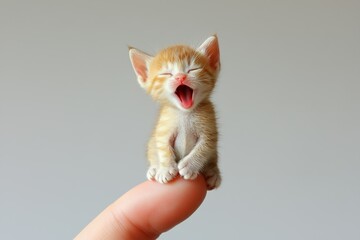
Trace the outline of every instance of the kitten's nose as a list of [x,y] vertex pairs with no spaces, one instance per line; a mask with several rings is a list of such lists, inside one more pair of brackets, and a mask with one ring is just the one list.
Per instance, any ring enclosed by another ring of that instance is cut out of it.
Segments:
[[187,75],[183,73],[179,73],[175,75],[175,80],[180,81],[178,82],[182,83],[186,80],[187,76]]

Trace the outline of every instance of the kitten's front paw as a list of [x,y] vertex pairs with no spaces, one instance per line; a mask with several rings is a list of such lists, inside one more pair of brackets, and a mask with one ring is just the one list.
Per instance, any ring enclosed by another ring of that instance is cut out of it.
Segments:
[[177,176],[178,170],[176,164],[175,164],[168,167],[161,167],[158,169],[157,170],[155,177],[156,181],[160,182],[161,183],[166,183],[170,181]]
[[200,171],[199,171],[198,167],[192,164],[191,165],[191,161],[186,161],[182,160],[184,161],[180,161],[178,166],[179,170],[179,174],[185,179],[195,179],[198,175]]
[[147,175],[148,180],[153,180],[155,178],[156,172],[156,167],[152,166],[151,166],[148,168]]

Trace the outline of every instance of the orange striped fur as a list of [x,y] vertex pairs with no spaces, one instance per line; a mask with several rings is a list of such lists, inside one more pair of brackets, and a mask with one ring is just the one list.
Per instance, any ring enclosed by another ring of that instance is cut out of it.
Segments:
[[154,56],[152,56],[134,48],[129,49],[130,59],[139,83],[153,99],[160,103],[160,111],[158,120],[152,135],[149,141],[147,154],[150,165],[147,174],[148,179],[154,179],[159,182],[166,183],[179,174],[186,179],[195,179],[200,172],[205,176],[209,190],[216,188],[221,184],[221,178],[217,162],[218,157],[217,150],[218,135],[214,108],[209,98],[215,86],[220,68],[220,57],[218,39],[216,35],[207,39],[200,47],[196,49],[183,45],[172,46],[164,49]]

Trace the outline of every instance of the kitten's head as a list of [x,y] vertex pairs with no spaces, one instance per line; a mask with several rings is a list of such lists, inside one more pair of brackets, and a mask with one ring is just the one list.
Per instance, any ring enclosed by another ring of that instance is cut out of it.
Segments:
[[180,45],[174,46],[164,49],[153,57],[135,48],[130,48],[129,53],[131,62],[136,73],[139,84],[156,100],[163,104],[172,104],[181,110],[188,111],[192,110],[201,102],[209,97],[215,85],[220,68],[220,56],[217,36],[215,35],[207,39],[197,50],[187,46]]

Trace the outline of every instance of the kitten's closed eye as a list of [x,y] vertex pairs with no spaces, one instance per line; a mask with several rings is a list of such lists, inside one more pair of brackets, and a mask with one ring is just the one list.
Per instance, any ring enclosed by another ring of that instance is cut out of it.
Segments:
[[188,73],[198,71],[202,69],[203,68],[198,67],[200,68],[196,68],[190,69],[186,72]]
[[161,73],[157,75],[161,76],[173,76],[172,73],[164,72],[166,73]]

